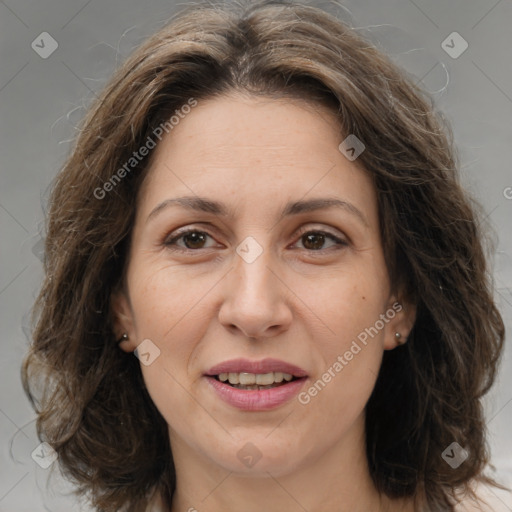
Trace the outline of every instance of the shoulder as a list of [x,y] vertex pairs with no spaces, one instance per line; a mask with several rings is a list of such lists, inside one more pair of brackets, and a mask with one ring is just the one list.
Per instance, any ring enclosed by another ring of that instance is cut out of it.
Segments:
[[463,499],[455,508],[455,512],[510,512],[512,509],[512,492],[482,484],[474,484],[472,486],[477,497],[477,501],[469,498]]

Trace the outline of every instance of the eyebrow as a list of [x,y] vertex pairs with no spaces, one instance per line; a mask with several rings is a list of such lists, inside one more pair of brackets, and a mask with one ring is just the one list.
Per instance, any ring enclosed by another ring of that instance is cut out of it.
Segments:
[[[314,198],[314,199],[294,201],[286,204],[278,220],[279,221],[288,216],[330,208],[336,208],[344,210],[356,217],[368,228],[369,224],[365,216],[359,209],[349,202],[335,198]],[[188,210],[210,213],[223,217],[233,217],[233,215],[223,203],[203,197],[195,196],[184,196],[175,198],[167,199],[157,205],[148,216],[146,223],[154,218],[164,210],[172,206],[179,206]]]

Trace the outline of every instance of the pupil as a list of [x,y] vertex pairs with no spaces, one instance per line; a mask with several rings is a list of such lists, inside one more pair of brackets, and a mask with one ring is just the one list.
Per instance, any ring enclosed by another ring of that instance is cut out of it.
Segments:
[[[303,239],[303,243],[306,248],[317,250],[322,248],[325,238],[324,234],[318,233],[316,234],[308,234],[303,237],[304,238],[305,236],[305,242]],[[312,247],[308,247],[308,243],[309,245],[311,241],[311,243]],[[317,241],[316,245],[315,243],[315,238]]]
[[[204,242],[204,233],[194,232],[186,235],[184,236],[185,244],[188,248],[197,248],[201,246],[201,242]],[[192,247],[189,246],[192,245]]]

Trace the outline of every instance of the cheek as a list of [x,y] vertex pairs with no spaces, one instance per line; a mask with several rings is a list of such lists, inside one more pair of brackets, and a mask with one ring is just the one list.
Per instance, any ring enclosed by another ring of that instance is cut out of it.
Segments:
[[[326,335],[322,337],[323,343],[323,350],[330,361],[338,355],[349,349],[351,342],[359,336],[364,340],[365,334],[379,319],[381,314],[385,312],[388,289],[386,280],[379,267],[365,266],[360,270],[340,271],[316,281],[314,287],[310,283],[299,292],[303,297],[307,297],[306,303],[319,319],[319,324],[325,327]],[[372,344],[377,346],[382,334],[379,329],[379,334],[371,338],[378,341]]]
[[200,301],[204,294],[203,287],[200,280],[194,280],[194,286],[190,286],[190,279],[181,273],[167,267],[145,272],[138,273],[130,289],[136,328],[136,336],[139,341],[150,339],[160,351],[158,358],[150,366],[140,365],[149,391],[158,408],[160,403],[170,407],[187,398],[183,388],[191,378],[188,373],[190,363],[193,359],[197,344],[204,336],[206,326],[204,306],[207,302]]
[[138,336],[148,337],[152,336],[161,343],[167,344],[181,338],[179,334],[185,327],[197,325],[189,320],[198,314],[204,308],[202,299],[205,294],[206,282],[201,276],[195,275],[193,279],[184,271],[177,266],[161,264],[155,265],[149,262],[138,266],[142,271],[134,271],[130,292],[136,323]]
[[[318,372],[299,396],[299,402],[309,411],[323,418],[322,422],[315,422],[315,428],[319,429],[318,435],[331,439],[347,429],[363,411],[375,385],[382,360],[385,328],[381,328],[381,316],[385,311],[384,293],[376,293],[371,280],[360,279],[356,282],[349,282],[341,280],[328,290],[328,295],[332,300],[323,302],[324,307],[318,310],[322,312],[322,320],[329,328],[328,334],[316,337],[315,349],[318,360]],[[322,306],[322,302],[317,302],[316,307]]]
[[[312,410],[322,411],[331,410],[334,423],[339,422],[338,426],[327,421],[334,430],[346,422],[350,423],[363,410],[375,384],[382,360],[385,325],[380,316],[385,313],[388,292],[386,276],[381,265],[366,264],[360,271],[354,270],[348,272],[340,271],[316,287],[316,294],[311,290],[304,290],[309,298],[308,303],[313,311],[317,312],[321,322],[325,327],[325,334],[317,336],[315,346],[318,357],[320,371],[304,391],[301,402]],[[335,415],[339,413],[343,415],[343,421]]]

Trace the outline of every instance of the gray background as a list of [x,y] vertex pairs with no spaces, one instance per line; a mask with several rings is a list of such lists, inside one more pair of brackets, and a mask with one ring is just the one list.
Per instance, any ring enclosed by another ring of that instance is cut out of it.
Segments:
[[[71,490],[57,475],[46,488],[50,469],[42,469],[30,455],[39,446],[34,427],[34,415],[24,395],[20,382],[19,367],[28,344],[28,313],[43,275],[40,257],[43,212],[49,186],[69,149],[76,125],[96,91],[100,90],[115,68],[148,35],[155,31],[176,9],[176,2],[124,0],[0,0],[0,148],[1,152],[0,223],[1,234],[0,307],[2,333],[0,363],[0,512],[81,511],[77,500],[62,494]],[[461,158],[464,184],[482,203],[497,232],[497,252],[495,262],[496,297],[510,332],[512,325],[512,231],[510,227],[512,208],[512,67],[510,50],[512,46],[512,0],[351,0],[344,2],[344,8],[331,9],[375,41],[430,92],[452,123]],[[502,482],[512,485],[512,441],[510,433],[512,422],[512,350],[509,336],[499,383],[485,401],[493,460]],[[50,40],[38,36],[46,31],[58,42],[58,48],[48,58],[43,58],[30,46],[34,40],[48,52]],[[463,43],[449,34],[457,31],[470,46],[457,58]]]

